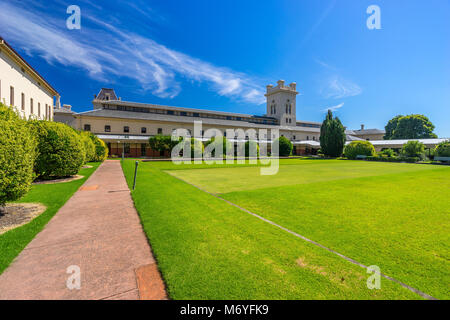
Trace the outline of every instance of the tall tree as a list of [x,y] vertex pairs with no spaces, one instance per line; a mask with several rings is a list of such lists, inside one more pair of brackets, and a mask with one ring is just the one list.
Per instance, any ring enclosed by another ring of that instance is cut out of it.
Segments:
[[419,114],[414,114],[412,115],[404,116],[398,119],[397,126],[393,132],[392,139],[416,139],[433,138],[437,138],[437,135],[432,132],[436,128],[427,117],[423,115]]
[[389,120],[386,126],[385,127],[385,133],[384,140],[391,140],[393,135],[394,130],[396,129],[398,124],[398,120],[404,116],[402,115],[398,115],[393,118],[394,119]]
[[345,145],[346,138],[345,134],[345,130],[341,122],[338,117],[333,117],[331,110],[328,110],[327,116],[323,122],[320,131],[320,143],[322,152],[327,156],[336,157],[341,156]]

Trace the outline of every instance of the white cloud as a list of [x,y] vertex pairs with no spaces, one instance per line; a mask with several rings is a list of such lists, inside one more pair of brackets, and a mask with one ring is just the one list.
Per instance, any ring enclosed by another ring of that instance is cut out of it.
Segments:
[[344,105],[344,103],[340,103],[340,104],[334,106],[328,107],[322,110],[323,111],[327,112],[329,110],[333,111],[333,112],[343,107]]
[[337,75],[333,75],[326,80],[324,85],[321,90],[322,95],[326,98],[340,99],[344,98],[358,95],[362,93],[362,89],[355,83],[352,82]]
[[86,70],[91,78],[98,80],[115,79],[124,77],[136,80],[144,90],[150,90],[156,96],[168,98],[175,97],[181,90],[177,75],[194,81],[208,83],[212,89],[220,95],[259,104],[264,102],[264,93],[257,80],[245,74],[217,66],[166,47],[149,38],[128,31],[119,29],[82,12],[82,29],[75,31],[65,29],[65,15],[59,19],[49,16],[45,11],[41,11],[37,14],[31,12],[25,7],[20,7],[2,2],[0,6],[0,29],[6,39],[22,48],[31,55],[38,55],[44,58],[48,63],[76,67]]

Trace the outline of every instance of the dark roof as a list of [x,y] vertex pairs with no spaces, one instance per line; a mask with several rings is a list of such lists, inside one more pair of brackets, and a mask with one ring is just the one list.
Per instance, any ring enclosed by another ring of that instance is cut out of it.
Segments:
[[44,77],[39,74],[20,54],[3,38],[0,35],[0,44],[3,43],[10,50],[27,66],[47,85],[50,89],[51,88],[58,96],[59,94],[56,89],[55,89],[46,81]]
[[109,88],[102,88],[99,93],[96,97],[96,100],[118,100],[118,99],[114,90],[115,89]]
[[376,129],[366,129],[362,130],[346,130],[345,133],[351,135],[356,135],[373,134],[384,134],[385,132],[384,130]]

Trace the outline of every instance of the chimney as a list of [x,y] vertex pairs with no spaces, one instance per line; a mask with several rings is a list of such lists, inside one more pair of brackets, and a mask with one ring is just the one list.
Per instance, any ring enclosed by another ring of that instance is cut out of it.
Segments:
[[55,108],[59,109],[60,108],[61,108],[60,98],[59,94],[57,97],[56,95]]
[[365,128],[364,124],[361,124],[361,130],[364,130],[364,126]]
[[64,104],[63,107],[64,108],[68,110],[71,110],[72,106],[67,104]]
[[94,100],[98,97],[96,96],[98,95],[94,94]]
[[297,83],[293,82],[289,84],[290,88],[294,90],[296,90],[296,84]]

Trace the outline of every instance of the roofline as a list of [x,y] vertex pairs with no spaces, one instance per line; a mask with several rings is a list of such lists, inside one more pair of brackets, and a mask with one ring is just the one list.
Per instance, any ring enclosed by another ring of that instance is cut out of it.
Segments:
[[16,58],[16,60],[23,63],[28,69],[32,71],[32,73],[44,83],[48,88],[54,96],[60,96],[57,90],[52,87],[45,79],[45,78],[38,73],[18,52],[3,38],[0,35],[0,46],[4,46],[5,48],[9,50],[10,55],[11,55]]
[[246,117],[250,118],[259,117],[265,118],[273,120],[276,120],[276,118],[264,116],[236,113],[220,111],[201,109],[182,107],[162,105],[136,102],[120,100],[93,100],[97,103],[106,104],[115,104],[133,106],[139,107],[158,108],[168,109],[180,111],[186,111],[203,113],[214,114],[227,115],[241,117]]

